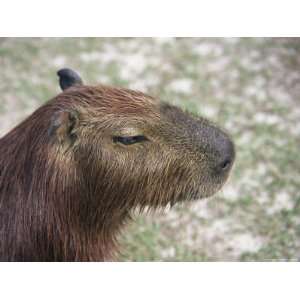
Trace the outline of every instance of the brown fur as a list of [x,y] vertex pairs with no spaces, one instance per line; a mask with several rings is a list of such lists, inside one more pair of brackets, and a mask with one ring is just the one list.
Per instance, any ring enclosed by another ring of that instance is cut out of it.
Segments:
[[[116,251],[116,237],[121,228],[129,220],[132,209],[157,208],[183,201],[191,200],[212,195],[224,184],[229,172],[219,174],[213,170],[218,159],[220,139],[229,139],[225,133],[204,119],[193,117],[177,108],[160,102],[142,93],[129,90],[106,87],[75,86],[60,94],[38,109],[27,119],[0,140],[0,261],[95,261],[112,260]],[[127,146],[112,142],[112,136],[135,135],[143,134],[149,139],[145,142]]]

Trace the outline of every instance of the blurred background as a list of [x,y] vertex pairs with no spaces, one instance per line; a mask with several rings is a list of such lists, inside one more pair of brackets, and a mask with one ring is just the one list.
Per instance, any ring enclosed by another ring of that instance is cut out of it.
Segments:
[[55,72],[61,67],[71,67],[78,71],[86,83],[93,84],[100,83],[137,89],[210,119],[218,124],[231,134],[236,144],[237,158],[231,177],[225,187],[214,197],[161,212],[136,216],[136,221],[128,226],[121,239],[123,251],[118,259],[128,261],[243,261],[298,260],[300,256],[300,155],[300,38],[60,38],[0,38],[0,137],[42,104],[60,92]]

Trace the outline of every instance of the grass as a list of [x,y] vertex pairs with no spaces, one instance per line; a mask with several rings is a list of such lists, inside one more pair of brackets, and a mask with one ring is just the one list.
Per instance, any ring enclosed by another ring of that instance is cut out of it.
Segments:
[[128,226],[122,237],[123,250],[119,260],[135,261],[241,261],[299,260],[300,206],[299,150],[300,120],[299,91],[300,83],[299,64],[300,39],[280,39],[246,38],[238,39],[204,38],[153,39],[94,38],[90,39],[60,38],[27,39],[1,38],[0,43],[0,90],[1,94],[0,109],[0,134],[4,134],[41,104],[58,93],[59,89],[55,73],[59,68],[67,66],[78,69],[87,83],[102,83],[139,89],[185,109],[213,120],[230,133],[235,141],[237,150],[237,159],[233,173],[226,187],[212,199],[199,201],[187,206],[179,206],[163,213],[136,216],[136,221]]

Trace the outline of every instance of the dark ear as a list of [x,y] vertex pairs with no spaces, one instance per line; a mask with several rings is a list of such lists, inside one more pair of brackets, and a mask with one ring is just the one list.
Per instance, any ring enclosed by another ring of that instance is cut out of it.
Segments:
[[76,138],[76,131],[78,124],[79,120],[78,117],[78,113],[74,111],[61,111],[56,113],[55,113],[51,120],[50,126],[48,131],[50,136],[55,136],[57,140],[61,143],[65,142],[66,141],[73,142]]
[[83,83],[81,77],[74,71],[70,69],[66,68],[65,68],[58,71],[57,74],[59,77],[59,83],[62,90],[64,90],[72,86],[77,85],[82,85]]

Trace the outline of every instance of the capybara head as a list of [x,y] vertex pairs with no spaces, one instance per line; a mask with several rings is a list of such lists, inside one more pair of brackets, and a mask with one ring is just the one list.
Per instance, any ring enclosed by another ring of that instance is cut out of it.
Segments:
[[205,119],[193,116],[176,107],[139,92],[121,88],[85,85],[77,73],[69,69],[61,69],[58,74],[63,92],[38,109],[28,118],[0,140],[0,260],[103,260],[112,258],[116,234],[133,209],[156,208],[210,196],[219,190],[227,179],[235,158],[234,144],[226,133]]
[[77,163],[76,168],[83,170],[91,185],[100,186],[99,195],[101,201],[114,201],[123,207],[144,206],[157,207],[182,201],[201,198],[210,196],[219,190],[227,179],[234,160],[235,153],[233,143],[226,133],[205,119],[193,116],[174,106],[159,101],[143,93],[125,89],[120,89],[101,86],[91,87],[83,85],[79,76],[74,72],[68,69],[64,69],[59,72],[61,86],[64,92],[57,97],[54,104],[57,110],[50,125],[50,131],[53,136],[53,146],[56,150],[56,154],[63,158],[67,149],[69,154]]

